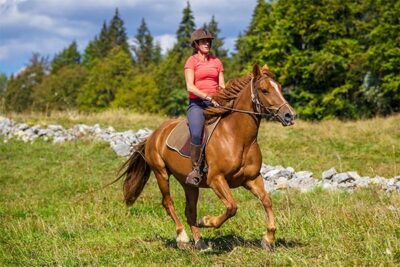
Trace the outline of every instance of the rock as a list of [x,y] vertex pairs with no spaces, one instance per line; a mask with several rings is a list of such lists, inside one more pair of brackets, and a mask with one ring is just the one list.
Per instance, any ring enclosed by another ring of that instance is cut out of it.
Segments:
[[295,172],[294,168],[290,167],[288,167],[287,166],[286,171],[290,173],[290,177],[291,175],[292,177]]
[[273,170],[269,170],[267,173],[266,171],[264,178],[267,179],[271,179],[271,180],[275,179],[279,177],[278,175],[280,171],[281,170],[276,169],[271,169]]
[[387,179],[385,184],[384,184],[382,188],[387,192],[390,192],[397,191],[397,184],[398,182],[393,178],[389,179]]
[[111,146],[115,153],[119,156],[124,156],[124,157],[129,155],[131,150],[131,146],[127,144],[122,142],[119,142],[115,144],[111,144]]
[[370,179],[370,183],[373,184],[379,185],[381,186],[385,185],[386,181],[386,179],[382,177],[377,176],[375,177]]
[[73,129],[79,133],[83,134],[84,135],[88,133],[89,132],[91,132],[91,127],[88,126],[83,124],[77,124],[79,125],[75,125]]
[[360,175],[355,171],[350,171],[346,173],[348,174],[348,175],[355,180],[360,178]]
[[19,124],[17,127],[17,130],[22,131],[23,131],[29,128],[29,125],[24,123],[21,123],[23,124]]
[[347,172],[343,172],[345,173],[338,173],[334,175],[333,174],[332,181],[338,182],[336,183],[339,183],[337,184],[344,183],[350,182],[356,180]]
[[309,171],[299,171],[294,174],[292,179],[299,179],[303,180],[304,179],[308,179],[312,177],[313,173]]
[[277,166],[273,168],[267,168],[261,171],[262,176],[266,179],[269,179],[274,180],[280,178],[278,177],[283,177],[287,179],[291,179],[294,172],[294,170],[292,169],[286,169],[281,166]]
[[306,192],[311,190],[317,186],[318,184],[319,186],[319,181],[318,181],[312,177],[312,173],[311,172],[305,173],[301,173],[300,171],[300,175],[294,175],[294,178],[290,180],[289,181],[289,187],[291,188],[295,188],[301,191],[302,192]]
[[397,181],[395,185],[396,187],[396,191],[400,193],[400,181],[399,181],[398,182]]
[[354,190],[355,186],[355,184],[351,182],[345,182],[343,183],[339,183],[337,186],[337,188],[345,191],[352,192]]
[[48,134],[49,132],[49,130],[47,129],[39,129],[37,133],[38,136],[44,136]]
[[368,177],[361,177],[357,179],[355,179],[354,183],[356,186],[357,187],[361,188],[366,187],[368,186],[370,182],[370,178]]
[[264,180],[264,187],[266,191],[270,193],[274,191],[274,186],[273,182],[266,180]]
[[56,131],[61,131],[65,129],[60,125],[48,125],[48,126],[47,128],[55,132]]
[[274,167],[269,165],[267,165],[263,163],[262,164],[260,172],[262,175],[263,176],[265,176],[266,173],[271,170],[275,168]]
[[328,170],[323,172],[322,175],[322,180],[328,180],[332,178],[333,176],[333,175],[337,174],[337,172],[335,168],[333,166],[332,168]]
[[67,138],[64,136],[56,136],[53,140],[53,144],[59,144],[65,142]]
[[321,187],[324,189],[330,191],[334,191],[338,190],[338,186],[337,182],[331,182],[323,181]]
[[110,132],[115,132],[115,129],[111,126],[109,126],[106,130],[106,131],[112,133]]
[[284,177],[279,177],[275,182],[274,188],[275,190],[286,189],[288,188],[288,179]]
[[95,124],[92,129],[93,129],[93,132],[97,134],[98,134],[102,132],[102,130],[99,124]]

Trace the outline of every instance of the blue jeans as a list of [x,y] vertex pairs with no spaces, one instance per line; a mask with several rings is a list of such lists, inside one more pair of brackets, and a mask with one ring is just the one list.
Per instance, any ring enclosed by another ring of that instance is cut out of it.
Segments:
[[187,115],[191,137],[191,143],[195,145],[201,145],[202,140],[202,136],[205,118],[203,112],[203,110],[207,107],[213,106],[211,105],[213,104],[209,101],[198,98],[194,99],[191,99],[187,110]]

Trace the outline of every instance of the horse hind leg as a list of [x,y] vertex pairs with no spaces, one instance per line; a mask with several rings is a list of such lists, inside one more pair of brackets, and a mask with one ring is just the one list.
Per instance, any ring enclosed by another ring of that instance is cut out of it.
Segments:
[[171,218],[172,218],[175,224],[176,228],[176,239],[177,245],[180,249],[187,246],[185,245],[189,243],[189,239],[183,225],[180,221],[177,215],[174,207],[172,198],[170,193],[169,180],[169,176],[166,170],[164,169],[161,171],[154,171],[155,176],[160,190],[162,194],[162,204]]
[[275,237],[276,225],[275,227],[274,217],[272,209],[272,203],[271,199],[269,195],[265,190],[263,180],[260,174],[256,179],[247,181],[244,186],[244,187],[252,192],[257,198],[261,200],[265,210],[267,219],[267,230],[262,239],[261,244],[263,248],[271,251],[274,249]]

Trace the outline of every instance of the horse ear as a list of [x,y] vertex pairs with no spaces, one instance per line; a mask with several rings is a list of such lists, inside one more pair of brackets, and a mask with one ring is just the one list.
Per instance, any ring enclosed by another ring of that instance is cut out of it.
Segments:
[[252,70],[253,76],[255,79],[256,79],[260,77],[261,76],[261,72],[259,67],[256,63],[253,67],[253,72]]
[[270,70],[267,64],[266,64],[261,68],[261,72],[263,73],[270,72]]

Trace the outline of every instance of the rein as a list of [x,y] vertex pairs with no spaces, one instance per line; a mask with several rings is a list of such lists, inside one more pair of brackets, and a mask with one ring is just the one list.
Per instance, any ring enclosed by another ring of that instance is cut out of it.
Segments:
[[[254,77],[252,77],[251,80],[251,95],[253,106],[253,108],[257,111],[250,111],[232,108],[221,106],[217,107],[219,108],[235,112],[259,116],[270,116],[273,118],[277,118],[280,120],[279,116],[277,115],[282,107],[289,104],[286,101],[283,103],[277,108],[266,107],[265,105],[261,103],[259,99],[257,94],[254,89],[254,82],[256,81]],[[261,108],[265,110],[265,112],[261,112]]]

